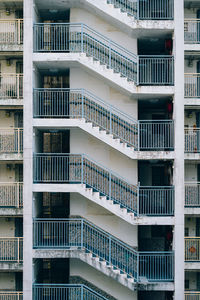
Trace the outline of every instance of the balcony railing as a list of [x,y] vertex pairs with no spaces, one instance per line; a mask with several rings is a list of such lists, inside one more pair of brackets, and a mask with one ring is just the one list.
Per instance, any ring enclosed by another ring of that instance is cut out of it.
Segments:
[[3,99],[22,99],[23,97],[23,74],[20,74],[0,73],[0,102],[2,98]]
[[200,292],[196,291],[186,291],[185,294],[184,300],[200,300]]
[[0,182],[0,207],[4,207],[9,208],[7,207],[22,208],[23,206],[23,183],[18,183],[20,182],[15,183],[9,182],[11,183],[6,183]]
[[193,128],[185,128],[185,153],[199,153],[200,151],[200,128],[196,128],[191,127]]
[[23,292],[13,291],[0,291],[0,300],[23,300]]
[[139,149],[142,150],[165,151],[172,151],[174,148],[174,124],[173,120],[162,120],[164,121],[158,120],[147,120],[143,121],[139,121],[139,130],[140,134]]
[[6,262],[21,263],[23,260],[23,238],[19,237],[1,237],[0,240],[0,262]]
[[151,56],[141,56],[140,54],[139,59],[139,85],[173,85],[174,83],[174,60],[173,56],[166,56],[168,55],[162,56],[155,56],[157,55]]
[[[129,146],[134,147],[135,150],[149,150],[153,151],[170,150],[174,150],[174,124],[173,120],[145,121],[137,121],[131,117],[110,104],[105,102],[86,90],[82,89],[34,89],[34,118],[84,118],[87,122],[91,122],[93,126],[97,126],[108,133],[113,135],[114,138],[119,138],[121,142],[125,143]],[[140,133],[138,136],[138,130]]]
[[195,262],[199,262],[200,260],[200,237],[186,237],[185,240],[185,261]]
[[0,45],[18,45],[23,44],[23,20],[21,19],[16,19],[14,20],[0,20]]
[[112,4],[113,4],[115,8],[120,8],[122,12],[123,11],[137,19],[144,20],[172,20],[174,16],[173,5],[173,0],[152,0],[146,1],[138,0],[132,1],[134,0],[107,0],[107,3]]
[[174,215],[174,187],[139,187],[132,184],[110,170],[98,164],[85,155],[67,154],[34,154],[34,183],[59,183],[84,184],[89,187],[103,195],[112,200],[116,203],[120,204],[120,206],[137,215],[146,215],[150,216],[159,215],[165,216],[170,215]]
[[80,248],[87,252],[91,252],[93,255],[97,256],[108,264],[113,266],[129,276],[134,278],[135,281],[140,281],[140,276],[150,281],[173,281],[174,271],[173,262],[174,264],[174,256],[173,252],[136,252],[133,248],[86,220],[82,219],[34,219],[33,224],[34,235],[33,242],[33,247],[41,249],[47,248],[60,249],[75,249]]
[[137,84],[152,85],[173,85],[174,81],[174,60],[173,56],[137,56],[111,40],[84,24],[74,23],[66,24],[68,23],[53,23],[49,24],[39,23],[34,25],[34,52],[44,52],[42,53],[50,52],[83,53],[91,57],[115,72],[116,73],[120,73],[121,77],[126,77],[128,81],[132,81]]
[[200,73],[185,73],[185,97],[188,98],[199,98],[200,96]]
[[0,154],[5,153],[10,153],[8,154],[14,153],[18,153],[18,154],[23,152],[23,129],[21,128],[10,128],[6,129],[2,128],[0,130]]
[[186,44],[199,44],[200,42],[200,20],[198,19],[186,19],[184,22],[184,39]]
[[169,187],[165,186],[166,187],[141,187],[143,186],[139,187],[139,205],[138,209],[139,211],[139,215],[156,216],[170,216],[174,215],[174,188],[173,186]]
[[200,207],[200,182],[186,182],[185,185],[185,206],[188,207]]
[[33,284],[33,299],[36,300],[44,300],[48,299],[51,300],[55,299],[56,300],[67,300],[65,299],[74,300],[109,300],[87,286],[86,285],[78,284]]

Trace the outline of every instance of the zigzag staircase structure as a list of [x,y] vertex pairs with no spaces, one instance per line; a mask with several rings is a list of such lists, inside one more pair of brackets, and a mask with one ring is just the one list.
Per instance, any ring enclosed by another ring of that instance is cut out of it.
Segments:
[[174,253],[169,251],[167,252],[139,252],[117,238],[86,220],[81,218],[74,219],[33,219],[33,231],[34,235],[33,240],[33,247],[36,253],[36,257],[40,257],[44,258],[51,254],[51,250],[60,252],[65,250],[70,250],[70,254],[66,251],[62,255],[77,258],[115,279],[122,284],[133,290],[135,289],[135,283],[151,282],[172,282],[174,278],[174,273],[173,269],[174,263]]

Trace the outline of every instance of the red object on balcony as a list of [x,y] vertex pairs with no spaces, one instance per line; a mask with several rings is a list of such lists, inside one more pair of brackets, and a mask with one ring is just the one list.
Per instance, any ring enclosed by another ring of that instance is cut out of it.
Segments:
[[193,246],[188,250],[192,253],[195,253],[196,252],[196,248]]

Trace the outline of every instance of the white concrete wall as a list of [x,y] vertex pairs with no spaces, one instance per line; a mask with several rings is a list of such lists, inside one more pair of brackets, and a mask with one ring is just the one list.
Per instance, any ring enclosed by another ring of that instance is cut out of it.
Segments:
[[83,217],[97,226],[106,231],[133,247],[138,247],[137,240],[137,226],[133,226],[115,216],[108,211],[99,206],[78,194],[70,194],[70,215],[79,215]]
[[4,290],[3,291],[7,290],[14,291],[15,289],[15,273],[13,272],[8,272],[10,273],[5,272],[1,272],[3,273],[0,273],[0,290]]
[[14,111],[0,110],[0,129],[3,128],[7,129],[11,129],[14,128]]
[[1,9],[0,12],[0,19],[5,20],[11,20],[15,19],[15,12],[14,8],[12,8],[11,7],[10,12],[9,16],[6,12],[6,10]]
[[91,13],[86,10],[79,8],[72,8],[70,11],[70,22],[73,23],[83,23],[87,25],[93,29],[109,38],[113,41],[117,43],[121,46],[132,52],[132,53],[137,54],[137,39],[133,38],[131,38],[126,34],[114,27],[95,15]]
[[0,182],[16,182],[15,175],[15,165],[13,164],[5,163],[1,163],[0,168]]
[[79,276],[93,284],[117,299],[124,300],[136,300],[137,298],[137,292],[132,292],[127,288],[126,288],[119,284],[114,280],[108,277],[84,263],[78,260],[72,259],[70,259],[70,276]]
[[15,235],[15,219],[13,218],[0,218],[0,237],[14,237]]

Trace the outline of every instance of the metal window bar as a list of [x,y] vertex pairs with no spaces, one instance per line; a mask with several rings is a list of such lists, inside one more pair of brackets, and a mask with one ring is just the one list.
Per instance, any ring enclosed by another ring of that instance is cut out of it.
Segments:
[[200,237],[185,237],[185,261],[188,262],[188,261],[193,262],[199,262],[200,260]]
[[200,205],[200,183],[198,182],[185,182],[185,207],[199,207]]
[[87,252],[89,252],[103,260],[109,265],[114,266],[122,272],[132,277],[136,280],[140,277],[145,277],[149,280],[154,281],[169,281],[173,280],[173,259],[174,257],[173,252],[140,252],[139,255],[140,272],[138,275],[138,253],[131,247],[88,221],[84,219],[34,219],[33,223],[34,237],[33,244],[34,248],[42,248],[77,249],[77,247],[83,249]]
[[122,77],[126,77],[130,81],[137,82],[137,59],[135,55],[121,46],[84,24],[76,23],[53,23],[49,24],[39,23],[34,25],[34,52],[73,52],[78,53],[82,52],[96,60],[100,61],[100,63],[105,65],[109,68],[113,69],[115,73],[120,73]]
[[18,153],[18,154],[23,152],[23,129],[21,128],[12,128],[14,129],[9,128],[7,129],[1,128],[0,131],[0,153]]
[[7,207],[22,208],[23,206],[23,183],[18,182],[12,183],[13,182],[7,183],[0,182],[0,207]]
[[0,99],[22,99],[23,97],[23,74],[7,73],[0,73]]
[[128,15],[132,16],[136,19],[145,20],[173,20],[174,16],[174,12],[173,7],[174,3],[173,0],[150,0],[146,1],[142,0],[107,0],[108,5],[109,4],[113,4],[114,8],[120,8],[122,12],[126,12]]
[[48,154],[35,154],[33,159],[34,161],[34,183],[80,183],[85,185],[100,193],[100,195],[112,200],[128,210],[137,213],[137,187],[113,172],[90,159],[86,155],[66,154]]
[[42,284],[34,283],[33,286],[33,299],[36,300],[46,300],[47,298],[50,300],[56,300],[54,299],[65,300],[69,299],[72,300],[109,300],[103,296],[87,286],[82,284]]
[[200,20],[198,19],[185,19],[184,22],[184,39],[186,44],[199,44],[200,42]]
[[23,19],[18,19],[10,20],[6,19],[4,20],[0,20],[0,45],[19,45],[23,44]]
[[200,292],[198,291],[185,291],[185,293],[184,300],[200,300]]
[[163,56],[150,56],[140,55],[139,58],[139,85],[174,85],[174,57],[172,56],[167,55]]
[[158,120],[147,120],[143,121],[139,121],[140,140],[139,144],[140,146],[140,150],[145,150],[170,151],[174,150],[174,124],[173,120],[162,120],[164,121]]
[[200,96],[200,74],[198,73],[185,73],[184,76],[184,97],[187,98],[199,98]]
[[185,153],[199,153],[200,151],[200,128],[192,127],[193,128],[187,127],[189,128],[185,128]]
[[23,292],[13,291],[0,291],[0,300],[23,300]]
[[23,260],[23,238],[21,237],[1,237],[0,240],[0,261],[3,262],[12,262],[21,263]]

